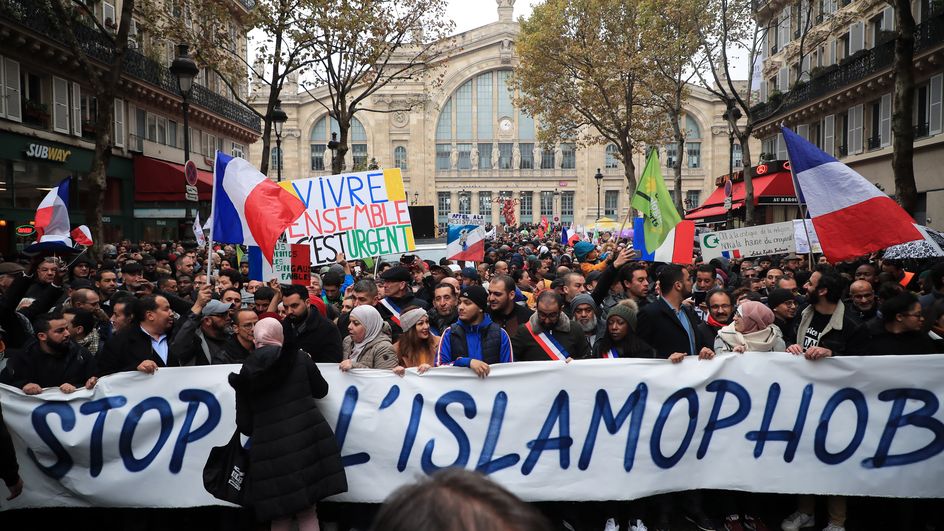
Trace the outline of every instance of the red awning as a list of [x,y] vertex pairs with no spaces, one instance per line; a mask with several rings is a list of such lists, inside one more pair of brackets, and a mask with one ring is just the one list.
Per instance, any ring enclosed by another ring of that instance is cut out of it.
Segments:
[[[144,156],[135,156],[133,162],[135,189],[134,200],[140,202],[162,202],[185,201],[185,185],[184,166]],[[198,179],[197,186],[199,200],[211,200],[213,176],[211,172],[198,170]]]
[[[727,212],[723,205],[719,206],[704,206],[691,210],[685,217],[685,219],[692,220],[696,220],[721,216],[725,216]],[[732,210],[736,210],[745,206],[743,201],[733,202]]]
[[[761,197],[788,196],[795,196],[795,192],[791,172],[780,172],[751,179],[754,189],[754,204],[756,205]],[[689,212],[684,218],[689,219],[700,219],[717,215],[722,215],[726,212],[723,207],[725,196],[724,186],[720,185],[701,206]],[[745,186],[744,181],[734,183],[732,190],[733,208],[735,209],[743,206],[745,194]],[[709,211],[714,212],[720,210],[720,214],[716,213],[705,213]]]

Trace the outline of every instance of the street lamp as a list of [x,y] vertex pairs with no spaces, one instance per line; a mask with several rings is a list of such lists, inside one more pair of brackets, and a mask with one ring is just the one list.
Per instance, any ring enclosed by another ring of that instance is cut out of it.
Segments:
[[732,194],[733,186],[733,172],[734,138],[735,124],[741,117],[741,112],[733,103],[729,101],[726,110],[722,116],[727,125],[729,136],[729,170],[728,179],[725,186],[726,228],[730,230],[733,226],[732,212],[733,206]]
[[[332,131],[331,135],[331,139],[327,145],[332,154],[332,174],[334,170],[335,159],[337,155],[337,151],[339,146],[339,142],[337,140],[337,133]],[[340,171],[341,166],[339,163],[338,167]]]
[[281,100],[276,100],[275,105],[271,111],[269,117],[274,128],[276,137],[276,149],[278,154],[277,163],[277,181],[281,182],[281,174],[283,154],[281,150],[281,139],[283,127],[288,118],[286,113],[281,109]]
[[178,44],[178,55],[174,60],[169,68],[171,73],[176,77],[179,91],[182,97],[184,149],[184,158],[185,164],[190,158],[189,117],[189,99],[193,86],[193,81],[199,71],[195,61],[189,55],[189,44]]
[[600,168],[597,168],[597,171],[594,177],[597,183],[598,192],[597,209],[597,220],[601,219],[601,188],[603,177]]

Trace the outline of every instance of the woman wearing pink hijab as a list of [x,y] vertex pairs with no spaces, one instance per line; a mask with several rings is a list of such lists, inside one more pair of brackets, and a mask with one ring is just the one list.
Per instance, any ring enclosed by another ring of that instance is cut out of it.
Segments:
[[271,529],[277,531],[292,529],[295,520],[300,531],[315,531],[319,529],[315,504],[324,498],[347,491],[346,478],[334,433],[318,408],[316,400],[327,395],[328,385],[308,354],[293,346],[292,337],[285,338],[282,323],[270,317],[258,320],[253,331],[255,349],[245,361],[239,374],[231,374],[229,380],[236,391],[236,421],[239,431],[253,437],[249,451],[249,503],[260,522],[271,522]]
[[720,328],[715,341],[715,352],[719,354],[725,352],[780,352],[785,351],[786,347],[781,331],[774,323],[775,316],[770,308],[760,302],[754,301],[744,301],[738,307],[732,323]]

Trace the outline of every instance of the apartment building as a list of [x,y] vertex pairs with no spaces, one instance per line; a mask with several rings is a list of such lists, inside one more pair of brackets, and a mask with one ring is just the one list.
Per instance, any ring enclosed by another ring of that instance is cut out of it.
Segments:
[[[891,195],[895,189],[891,164],[894,75],[894,52],[896,25],[894,9],[884,2],[872,0],[758,0],[754,5],[756,21],[769,29],[765,43],[759,104],[753,109],[758,125],[755,133],[762,141],[762,151],[768,159],[786,159],[786,148],[777,127],[782,121],[806,138],[851,167]],[[917,25],[915,40],[914,166],[919,199],[917,222],[944,230],[944,179],[940,169],[944,159],[944,130],[942,126],[942,84],[944,74],[944,3],[928,0],[916,0],[911,7]]]
[[[122,237],[160,239],[184,235],[200,203],[185,201],[183,169],[183,134],[191,135],[191,158],[200,170],[200,200],[208,203],[213,159],[216,149],[241,156],[262,131],[258,117],[236,101],[218,77],[202,68],[190,96],[189,131],[183,131],[182,101],[175,78],[167,68],[175,56],[177,45],[142,27],[137,19],[131,28],[118,99],[101,103],[92,95],[87,74],[69,52],[68,44],[49,14],[30,0],[0,0],[0,208],[0,252],[6,253],[21,249],[28,239],[17,237],[13,227],[31,222],[37,205],[48,189],[69,175],[74,178],[70,209],[74,226],[85,222],[86,203],[91,200],[85,178],[89,171],[94,148],[96,111],[103,105],[114,106],[114,146],[107,172],[107,192],[104,206],[105,238],[111,241]],[[91,25],[77,35],[82,51],[103,69],[113,44]],[[246,44],[241,22],[254,6],[254,0],[227,0],[232,19],[224,22],[245,55]],[[121,0],[91,3],[96,20],[107,30],[116,32]]]

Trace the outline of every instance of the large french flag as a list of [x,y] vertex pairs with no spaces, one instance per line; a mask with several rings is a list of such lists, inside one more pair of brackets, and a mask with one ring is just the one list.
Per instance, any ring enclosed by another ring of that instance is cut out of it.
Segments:
[[35,214],[34,226],[38,242],[45,235],[56,235],[65,238],[70,234],[70,221],[68,209],[70,182],[71,177],[66,177],[56,187],[51,189],[40,203]]
[[911,216],[892,199],[849,167],[819,149],[786,127],[781,127],[791,165],[796,179],[796,190],[801,202],[805,202],[824,253],[831,262],[840,261],[860,256],[900,243],[922,239]]
[[670,230],[662,244],[652,251],[646,248],[644,228],[645,218],[634,218],[633,227],[633,247],[641,253],[640,259],[648,261],[682,264],[693,264],[693,259],[695,226],[693,221],[683,219]]
[[272,264],[276,242],[287,227],[297,220],[306,209],[302,201],[261,173],[246,160],[217,152],[214,175],[211,235],[211,241],[258,246],[263,256]]
[[484,258],[485,250],[485,233],[484,226],[470,224],[468,225],[449,225],[447,235],[447,259],[452,260],[457,260],[481,262]]

